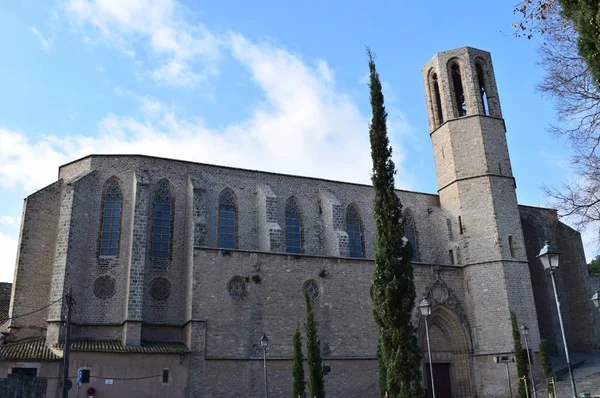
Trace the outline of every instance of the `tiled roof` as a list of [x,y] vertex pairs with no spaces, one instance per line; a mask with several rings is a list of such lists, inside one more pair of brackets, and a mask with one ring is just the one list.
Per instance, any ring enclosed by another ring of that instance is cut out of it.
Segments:
[[[153,342],[143,341],[140,346],[124,346],[120,340],[78,340],[71,343],[71,351],[90,352],[103,352],[126,353],[189,353],[190,351],[188,347],[183,343],[177,342]],[[56,347],[62,350],[63,344]]]
[[[73,341],[71,345],[71,351],[88,352],[129,353],[165,354],[174,353],[190,353],[189,349],[185,344],[177,342],[142,342],[141,346],[124,346],[120,340],[84,340],[80,341]],[[62,358],[62,354],[63,344],[51,347],[47,347],[45,338],[39,338],[3,345],[0,346],[0,360],[4,361],[19,360],[56,360]]]
[[44,337],[35,339],[8,344],[0,346],[1,361],[20,360],[56,360],[62,358],[47,346]]

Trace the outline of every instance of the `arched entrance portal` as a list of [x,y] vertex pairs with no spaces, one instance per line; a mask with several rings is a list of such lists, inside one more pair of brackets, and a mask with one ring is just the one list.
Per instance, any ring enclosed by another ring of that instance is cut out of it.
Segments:
[[[428,320],[431,346],[432,360],[436,394],[436,398],[464,398],[474,396],[471,385],[470,352],[470,346],[466,328],[461,322],[457,314],[444,304],[438,304],[433,307],[432,313]],[[423,374],[426,388],[431,392],[431,380],[424,319],[421,318],[419,330],[420,338],[420,346],[424,361]]]

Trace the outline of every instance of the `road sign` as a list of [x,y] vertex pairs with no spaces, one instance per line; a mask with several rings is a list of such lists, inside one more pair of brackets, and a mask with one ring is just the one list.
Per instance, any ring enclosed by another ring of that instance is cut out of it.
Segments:
[[73,384],[71,380],[69,379],[67,379],[66,386],[67,386],[67,390],[70,390],[72,388]]

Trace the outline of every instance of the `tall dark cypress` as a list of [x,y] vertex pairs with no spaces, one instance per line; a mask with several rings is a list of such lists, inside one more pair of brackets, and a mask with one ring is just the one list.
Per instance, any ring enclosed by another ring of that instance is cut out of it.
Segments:
[[295,331],[293,338],[293,364],[292,368],[293,378],[293,398],[305,398],[305,377],[303,365],[303,357],[301,347],[301,336],[300,327],[298,326]]
[[306,309],[306,321],[304,325],[306,336],[308,371],[309,369],[309,389],[311,398],[325,398],[324,385],[324,380],[322,370],[322,361],[320,345],[317,329],[317,323],[314,317],[309,296],[305,293]]
[[372,109],[372,117],[369,130],[373,168],[372,181],[374,189],[374,217],[376,225],[375,248],[375,266],[373,287],[374,297],[374,315],[378,328],[378,347],[377,351],[380,377],[380,395],[392,398],[417,398],[423,396],[421,373],[421,358],[417,340],[415,326],[410,322],[416,297],[412,264],[410,263],[411,253],[410,245],[404,243],[401,210],[402,206],[394,190],[395,166],[391,158],[392,151],[387,134],[386,120],[387,118],[381,84],[371,51],[367,49],[370,73],[370,101]]

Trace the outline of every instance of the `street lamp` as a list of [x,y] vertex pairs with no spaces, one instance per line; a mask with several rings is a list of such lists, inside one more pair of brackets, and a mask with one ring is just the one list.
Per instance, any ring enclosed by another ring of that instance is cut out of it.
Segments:
[[595,307],[600,310],[600,291],[596,291],[591,300]]
[[432,309],[431,303],[425,297],[420,301],[419,307],[421,314],[425,318],[426,335],[428,351],[430,373],[431,379],[432,397],[435,398],[435,394],[434,379],[432,363],[430,342],[428,326],[428,317],[431,315]]
[[528,345],[528,327],[524,324],[522,324],[521,329],[525,339],[526,350],[527,352],[527,357],[529,366],[531,383],[533,388],[533,394],[534,398],[537,398],[537,392],[535,383],[534,379],[534,375],[531,358]]
[[559,267],[560,253],[556,248],[550,246],[550,242],[545,240],[545,244],[537,257],[542,263],[544,269],[550,272],[555,298],[561,331],[565,352],[567,365],[570,377],[572,389],[573,398],[577,398],[577,394],[575,381],[571,365],[570,357],[565,334],[562,318],[554,274],[555,269]]
[[267,374],[267,370],[266,353],[269,342],[269,340],[265,333],[264,332],[262,336],[260,339],[260,343],[263,349],[264,355],[264,376],[265,394],[265,398],[268,398],[268,393]]

